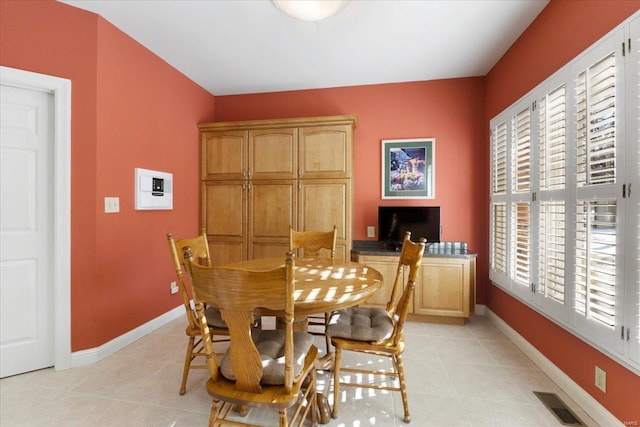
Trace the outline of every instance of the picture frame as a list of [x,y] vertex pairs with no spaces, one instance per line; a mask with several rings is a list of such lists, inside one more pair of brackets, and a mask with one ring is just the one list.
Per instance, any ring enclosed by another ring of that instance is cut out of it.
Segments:
[[382,165],[382,199],[435,199],[435,138],[422,138],[383,140],[381,145],[382,151],[381,161]]

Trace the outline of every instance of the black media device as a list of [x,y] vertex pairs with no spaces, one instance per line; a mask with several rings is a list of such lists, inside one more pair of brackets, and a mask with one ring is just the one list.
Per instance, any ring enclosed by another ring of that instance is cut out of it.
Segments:
[[412,240],[416,241],[421,237],[427,238],[427,243],[440,242],[440,207],[408,206],[379,206],[378,219],[378,229],[379,241],[385,242],[385,248],[399,250],[401,247],[405,232],[410,231]]

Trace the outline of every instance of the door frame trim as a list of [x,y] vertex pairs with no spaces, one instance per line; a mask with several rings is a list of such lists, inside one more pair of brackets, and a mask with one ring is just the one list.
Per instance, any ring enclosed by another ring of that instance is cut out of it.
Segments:
[[54,182],[53,187],[54,194],[53,201],[53,300],[54,366],[55,370],[62,370],[71,368],[71,205],[71,80],[8,67],[0,66],[0,84],[27,89],[43,91],[53,95],[54,115],[53,144],[54,142],[53,169]]

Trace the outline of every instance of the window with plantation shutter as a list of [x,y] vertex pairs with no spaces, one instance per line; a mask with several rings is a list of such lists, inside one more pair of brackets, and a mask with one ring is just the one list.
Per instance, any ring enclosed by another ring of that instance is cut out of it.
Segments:
[[507,235],[508,221],[507,207],[508,175],[509,170],[507,152],[508,154],[508,117],[498,119],[491,123],[491,152],[492,156],[491,169],[491,199],[490,258],[491,274],[493,279],[504,283],[507,279],[508,259],[508,239]]
[[620,245],[624,238],[619,221],[625,217],[619,210],[619,205],[623,201],[618,180],[625,175],[622,150],[624,146],[624,132],[619,132],[623,110],[619,104],[624,97],[620,86],[624,81],[623,57],[620,46],[613,37],[579,59],[572,70],[573,77],[572,88],[575,117],[574,129],[576,153],[574,194],[572,203],[575,210],[573,225],[573,244],[571,260],[573,269],[573,302],[576,324],[579,330],[611,349],[621,350],[623,343],[619,329],[623,328],[623,298],[625,286]]
[[615,130],[616,96],[616,62],[615,51],[611,53],[579,74],[576,79],[576,110],[577,168],[577,182],[579,186],[586,186],[616,182],[616,134]]
[[507,154],[511,162],[511,173],[508,180],[510,193],[508,207],[509,229],[509,245],[507,250],[509,263],[508,272],[511,282],[511,289],[523,298],[531,299],[532,279],[531,263],[532,249],[531,229],[532,223],[531,209],[532,203],[532,136],[534,132],[532,125],[534,102],[525,100],[517,105],[510,121],[511,127],[508,137],[511,152]]
[[553,80],[549,85],[550,90],[545,91],[537,100],[536,116],[538,127],[537,145],[538,149],[537,162],[537,201],[535,208],[537,212],[536,234],[538,242],[534,264],[537,275],[534,279],[534,289],[536,293],[536,302],[542,309],[560,317],[565,309],[567,262],[566,256],[567,244],[567,214],[566,209],[567,189],[567,136],[568,132],[567,107],[567,84]]
[[622,26],[608,34],[491,120],[490,278],[492,283],[530,307],[636,372],[640,373],[640,123],[640,33],[640,10]]

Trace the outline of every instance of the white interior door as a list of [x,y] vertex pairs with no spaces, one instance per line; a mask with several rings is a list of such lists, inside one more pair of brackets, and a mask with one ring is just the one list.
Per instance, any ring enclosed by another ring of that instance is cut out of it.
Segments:
[[0,123],[0,290],[0,378],[54,365],[53,300],[53,208],[53,96],[46,92],[2,85],[0,89],[1,100]]

